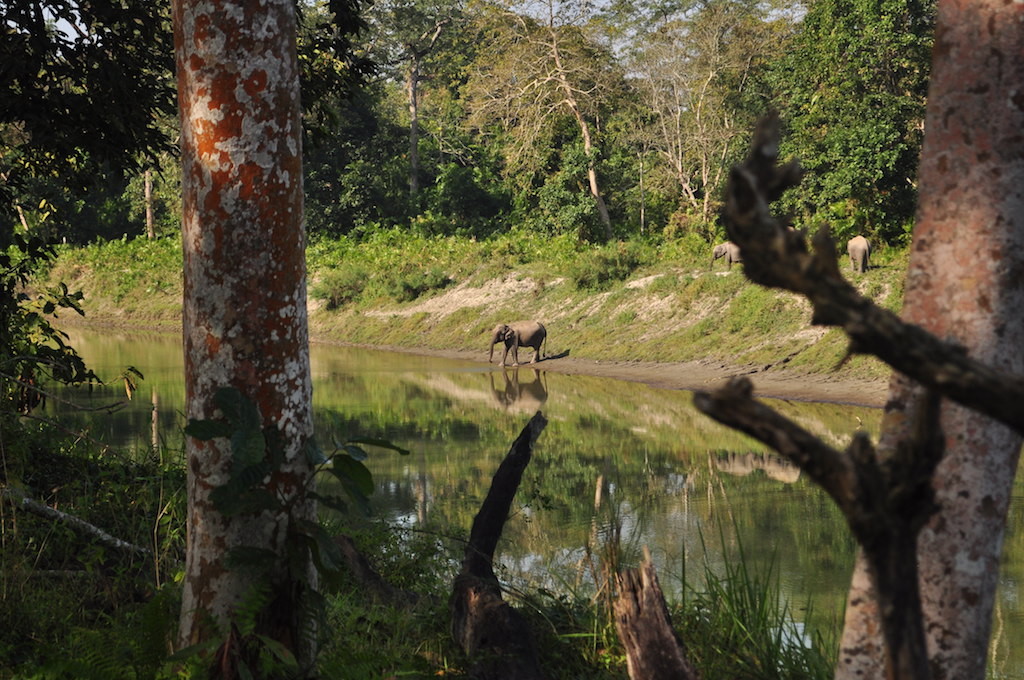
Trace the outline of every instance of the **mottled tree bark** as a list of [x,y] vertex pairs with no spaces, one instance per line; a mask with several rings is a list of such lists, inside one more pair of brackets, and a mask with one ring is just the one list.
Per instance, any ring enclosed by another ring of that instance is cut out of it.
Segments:
[[[1024,373],[1024,122],[1024,5],[996,0],[940,0],[920,176],[920,197],[902,318],[967,347],[970,356],[1006,373]],[[918,557],[929,654],[935,679],[983,678],[1009,497],[1021,444],[1020,433],[960,405],[945,404],[941,418],[947,453],[934,480],[939,511],[919,536]],[[878,634],[876,599],[860,559],[851,589],[837,678],[880,677],[883,657]],[[883,455],[905,437],[906,412],[913,407],[910,382],[899,374],[892,379],[879,448]]]
[[[232,386],[258,407],[262,427],[277,435],[283,447],[283,463],[263,480],[269,492],[291,506],[290,519],[315,519],[315,508],[303,495],[312,470],[303,449],[312,435],[311,396],[306,308],[299,88],[295,44],[296,24],[293,0],[174,0],[173,8],[181,129],[183,184],[184,303],[183,314],[187,418],[202,421],[219,417],[211,398],[218,389]],[[254,574],[226,565],[227,551],[242,546],[259,548],[279,555],[270,569],[271,602],[257,614],[257,632],[282,642],[302,659],[313,651],[297,632],[296,606],[304,588],[315,586],[310,567],[286,558],[290,513],[268,511],[224,517],[211,501],[211,491],[227,482],[231,461],[230,443],[224,438],[202,441],[187,436],[188,533],[186,567],[179,643],[184,646],[226,635],[238,605],[251,596]]]

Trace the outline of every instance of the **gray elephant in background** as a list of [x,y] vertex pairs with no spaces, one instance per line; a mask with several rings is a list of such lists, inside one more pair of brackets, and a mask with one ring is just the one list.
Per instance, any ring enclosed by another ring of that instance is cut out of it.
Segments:
[[871,251],[871,244],[863,235],[857,235],[849,240],[847,247],[847,251],[850,259],[852,271],[861,273],[866,272],[869,267],[869,259]]
[[712,269],[716,260],[725,256],[729,269],[731,269],[732,264],[738,262],[742,262],[742,259],[739,246],[730,241],[717,245],[713,250],[713,255],[709,269]]
[[542,345],[546,339],[546,329],[542,324],[536,321],[518,321],[507,324],[497,324],[492,333],[488,363],[493,360],[493,353],[494,345],[499,342],[505,342],[501,360],[499,365],[504,366],[509,350],[512,349],[513,366],[519,366],[518,351],[520,346],[531,347],[535,350],[530,364],[535,363],[542,357]]

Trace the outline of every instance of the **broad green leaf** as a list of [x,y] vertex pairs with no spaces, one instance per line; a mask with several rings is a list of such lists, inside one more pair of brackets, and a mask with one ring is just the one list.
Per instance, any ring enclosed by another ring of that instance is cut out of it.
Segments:
[[264,459],[267,448],[263,432],[258,429],[246,429],[235,430],[231,438],[233,460],[246,465],[254,464]]
[[313,521],[300,519],[295,523],[295,527],[298,532],[312,541],[314,557],[323,569],[334,572],[342,568],[344,559],[340,549],[328,532],[318,523]]
[[333,495],[323,495],[316,492],[308,492],[307,496],[311,499],[316,501],[327,507],[343,513],[348,513],[348,507],[344,500],[337,496]]
[[372,474],[361,462],[345,454],[337,454],[332,458],[333,464],[331,471],[342,483],[351,482],[358,491],[365,496],[372,494],[374,489]]
[[348,456],[357,461],[363,461],[367,459],[368,455],[365,450],[352,444],[346,444],[341,448]]
[[317,443],[314,437],[310,437],[303,446],[303,452],[307,460],[311,465],[316,466],[322,465],[329,460]]
[[409,450],[396,445],[386,440],[375,438],[354,438],[348,440],[347,443],[352,444],[357,444],[370,445],[395,451],[396,452],[402,455],[411,455]]
[[257,635],[257,637],[272,654],[289,667],[296,668],[298,665],[296,658],[292,652],[280,642],[264,635]]

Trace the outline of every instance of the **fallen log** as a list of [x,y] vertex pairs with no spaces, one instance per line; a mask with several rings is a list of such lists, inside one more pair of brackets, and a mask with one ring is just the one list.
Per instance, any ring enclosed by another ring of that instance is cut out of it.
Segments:
[[526,619],[502,598],[501,589],[492,567],[494,553],[523,473],[530,460],[534,444],[548,422],[539,410],[531,419],[515,441],[495,474],[489,491],[474,519],[460,572],[455,579],[449,604],[453,637],[472,661],[469,676],[481,680],[539,680],[543,678],[532,633]]
[[685,646],[672,627],[671,620],[649,551],[645,546],[644,560],[639,569],[627,570],[617,577],[618,594],[613,606],[616,629],[626,654],[629,677],[633,680],[698,680],[699,674],[687,658]]
[[84,520],[56,509],[30,498],[21,491],[11,487],[1,487],[0,492],[0,499],[5,500],[17,509],[29,512],[45,519],[52,520],[71,527],[103,545],[121,551],[142,555],[152,555],[152,550],[148,547],[136,545],[113,536],[102,529]]

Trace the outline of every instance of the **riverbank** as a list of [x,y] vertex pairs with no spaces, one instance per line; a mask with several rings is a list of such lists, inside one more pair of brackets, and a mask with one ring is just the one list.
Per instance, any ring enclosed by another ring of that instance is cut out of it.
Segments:
[[[308,251],[310,337],[316,342],[343,344],[486,362],[489,339],[495,324],[526,318],[543,321],[548,333],[543,370],[592,375],[645,383],[666,389],[709,389],[738,374],[751,378],[758,396],[882,406],[890,371],[873,357],[855,356],[844,362],[848,339],[840,331],[810,325],[810,305],[799,296],[754,285],[744,278],[741,268],[709,270],[703,245],[684,242],[611,244],[598,247],[511,235],[487,242],[406,236],[385,243],[340,241],[314,244]],[[42,284],[61,282],[83,291],[87,325],[178,332],[181,313],[181,245],[177,239],[150,241],[139,239],[63,249]],[[862,293],[893,311],[901,306],[906,251],[881,254],[866,275],[847,274]]]
[[[587,375],[647,384],[656,388],[694,391],[714,389],[734,377],[745,377],[751,380],[757,397],[881,407],[885,402],[888,386],[887,379],[860,379],[844,375],[810,374],[784,369],[772,371],[772,367],[749,365],[737,366],[711,360],[682,362],[608,361],[567,357],[547,358],[535,364],[522,364],[518,370],[533,369],[571,375]],[[487,352],[468,350],[444,350],[420,347],[379,346],[363,344],[357,346],[428,356],[462,360],[487,362]],[[328,338],[313,338],[314,343],[343,344]],[[495,365],[493,370],[502,370]]]

